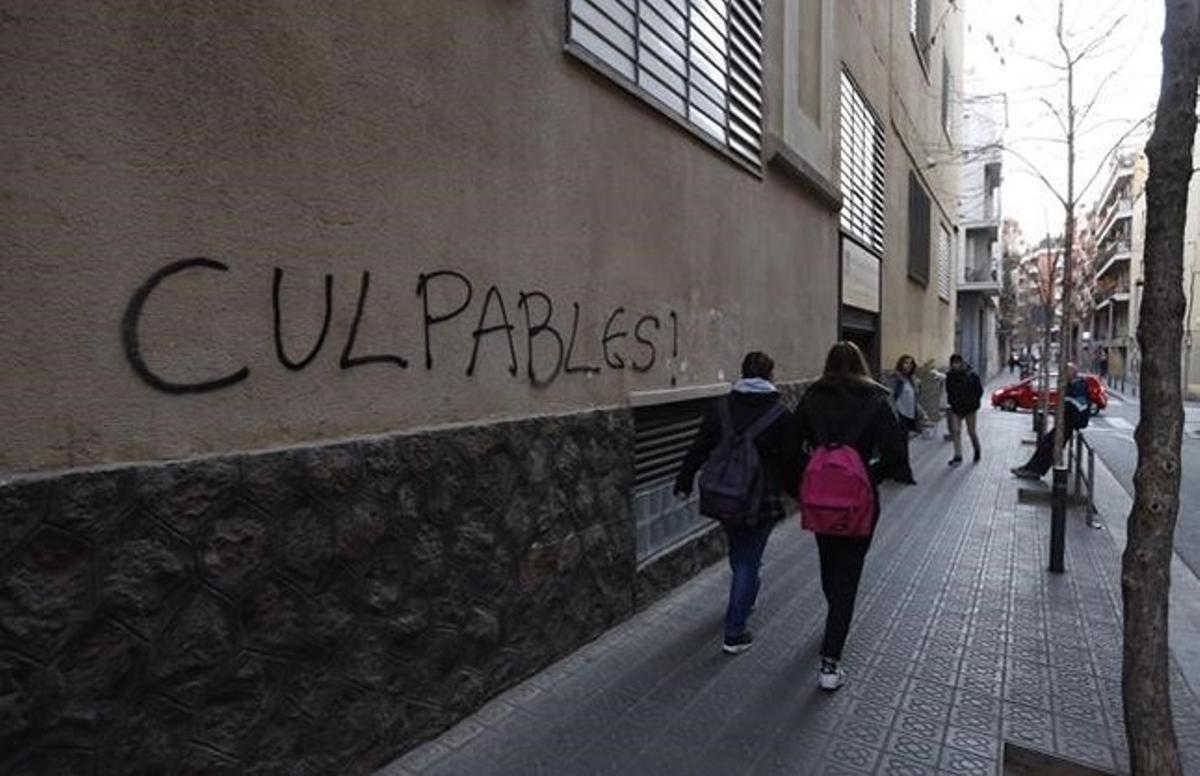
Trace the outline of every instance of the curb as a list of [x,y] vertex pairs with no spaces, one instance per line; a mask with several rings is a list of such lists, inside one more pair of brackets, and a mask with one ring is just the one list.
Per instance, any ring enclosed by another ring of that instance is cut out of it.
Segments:
[[[1169,614],[1169,648],[1180,669],[1185,683],[1194,696],[1200,700],[1200,579],[1183,561],[1176,552],[1172,556]],[[1100,456],[1096,456],[1096,501],[1104,527],[1119,551],[1123,551],[1127,541],[1127,520],[1133,505],[1133,500]]]

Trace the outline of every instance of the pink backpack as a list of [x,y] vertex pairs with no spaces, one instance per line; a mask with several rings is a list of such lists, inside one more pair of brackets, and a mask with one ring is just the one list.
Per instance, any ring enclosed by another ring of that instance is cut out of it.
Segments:
[[864,461],[852,442],[826,441],[814,449],[802,476],[800,491],[801,523],[803,528],[818,534],[849,537],[863,537],[871,534],[875,517],[875,495],[873,485]]

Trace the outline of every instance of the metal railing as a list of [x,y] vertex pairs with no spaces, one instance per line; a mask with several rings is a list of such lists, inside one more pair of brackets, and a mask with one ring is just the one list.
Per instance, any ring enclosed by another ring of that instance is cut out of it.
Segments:
[[[1095,506],[1095,452],[1082,431],[1076,431],[1073,443],[1068,446],[1068,469],[1074,472],[1074,499],[1078,502],[1082,501],[1085,508],[1085,519],[1088,527],[1098,529],[1102,527],[1094,518],[1099,513]],[[1086,449],[1086,468],[1084,453]],[[1086,498],[1084,489],[1086,485]]]

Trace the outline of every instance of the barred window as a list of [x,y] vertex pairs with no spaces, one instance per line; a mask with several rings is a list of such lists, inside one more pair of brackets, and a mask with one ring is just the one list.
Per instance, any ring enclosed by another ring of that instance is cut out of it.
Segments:
[[949,301],[951,293],[952,276],[953,272],[952,265],[952,245],[950,232],[943,223],[939,229],[938,258],[938,284],[939,296],[943,299]]
[[877,255],[883,252],[885,208],[885,156],[883,128],[880,121],[848,73],[843,70],[841,77],[840,176],[844,203],[841,213],[841,228]]
[[568,44],[571,49],[652,104],[754,169],[761,169],[763,0],[569,0]]
[[931,200],[916,174],[910,170],[909,181],[909,240],[908,275],[926,286],[930,278]]
[[910,0],[909,7],[909,29],[922,57],[927,57],[931,44],[931,17],[930,0]]
[[950,103],[952,83],[952,76],[948,59],[944,53],[943,58],[941,93],[941,121],[943,128],[947,135],[951,134],[951,122]]

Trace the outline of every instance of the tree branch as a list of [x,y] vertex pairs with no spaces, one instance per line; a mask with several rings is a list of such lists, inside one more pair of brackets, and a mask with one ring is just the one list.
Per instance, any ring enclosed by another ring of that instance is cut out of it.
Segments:
[[1151,113],[1135,122],[1127,131],[1123,133],[1105,153],[1101,158],[1101,162],[1088,180],[1079,190],[1077,199],[1081,199],[1086,192],[1104,169],[1110,157],[1136,129],[1148,123],[1154,118],[1155,113],[1153,110]]
[[1066,199],[1040,170],[1025,156],[1011,147],[1005,145],[1001,147],[1003,151],[1012,155],[1025,165],[1026,168],[1040,180],[1065,209],[1068,203]]

